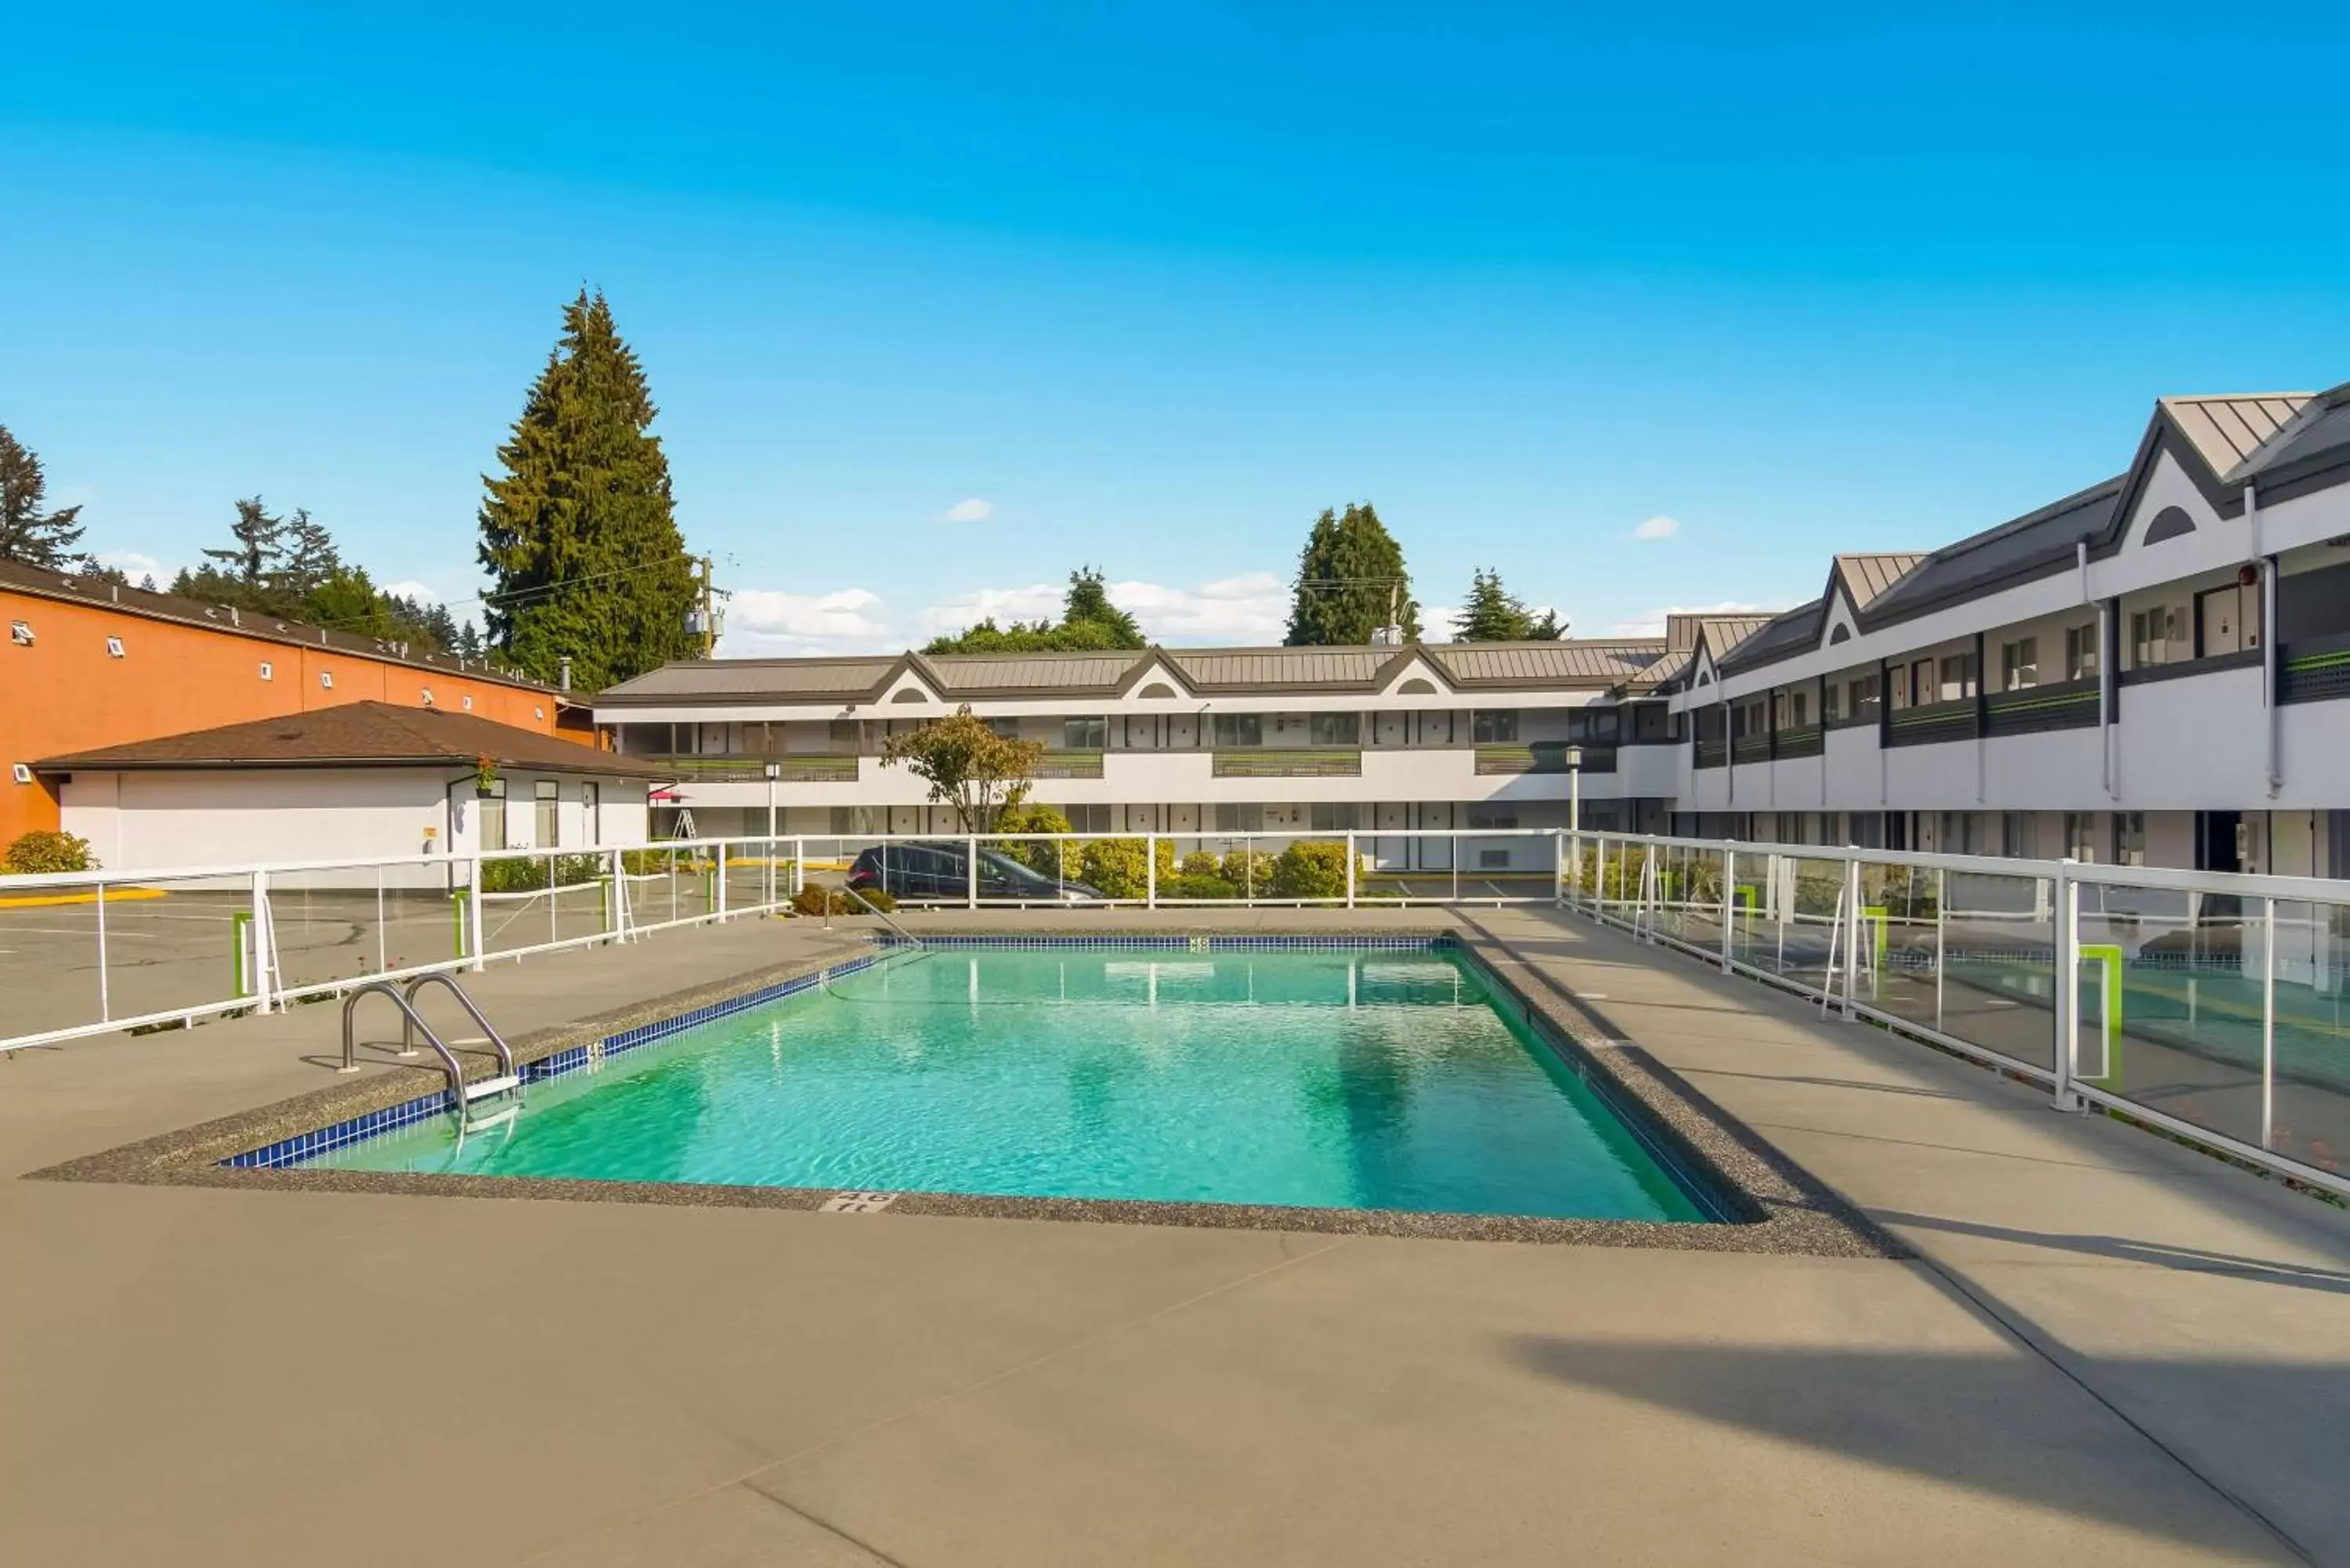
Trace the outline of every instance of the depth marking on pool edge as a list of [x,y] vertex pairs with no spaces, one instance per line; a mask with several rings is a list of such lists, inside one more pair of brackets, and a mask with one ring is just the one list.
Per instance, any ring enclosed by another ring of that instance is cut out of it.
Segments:
[[819,1212],[864,1213],[883,1210],[894,1203],[899,1194],[893,1191],[840,1190],[820,1206]]

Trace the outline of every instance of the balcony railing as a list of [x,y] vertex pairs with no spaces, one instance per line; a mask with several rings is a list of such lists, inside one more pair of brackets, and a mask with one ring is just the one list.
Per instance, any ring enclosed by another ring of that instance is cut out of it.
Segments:
[[1814,757],[1822,753],[1824,742],[1822,730],[1817,724],[1778,731],[1773,738],[1773,754],[1779,759]]
[[1033,776],[1039,779],[1101,779],[1104,775],[1104,753],[1099,751],[1076,751],[1058,750],[1047,752],[1033,770]]
[[1889,719],[1887,742],[1894,747],[1972,738],[1976,734],[1975,704],[1971,698],[1896,711]]
[[[1569,772],[1566,742],[1540,742],[1520,743],[1492,742],[1475,746],[1474,773],[1480,775],[1503,775],[1530,774],[1562,774]],[[1617,752],[1610,747],[1582,746],[1578,769],[1585,774],[1613,774],[1617,767]]]
[[1701,739],[1696,742],[1694,765],[1699,768],[1712,768],[1725,766],[1729,760],[1729,745],[1726,741],[1718,739]]
[[2097,725],[2100,712],[2100,683],[2095,678],[1990,694],[1985,701],[1986,733],[1994,736],[2031,733]]
[[2282,703],[2350,698],[2350,633],[2341,633],[2284,644],[2280,649],[2279,699]]
[[1772,754],[1770,735],[1765,733],[1741,736],[1731,742],[1731,757],[1736,762],[1742,763],[1768,761]]
[[853,783],[858,778],[858,757],[827,753],[768,758],[737,755],[657,755],[639,759],[675,770],[681,778],[707,783],[764,782],[770,763],[778,768],[777,780],[787,783]]
[[1211,773],[1214,777],[1255,778],[1276,777],[1349,777],[1361,775],[1361,751],[1356,748],[1218,751],[1213,753]]

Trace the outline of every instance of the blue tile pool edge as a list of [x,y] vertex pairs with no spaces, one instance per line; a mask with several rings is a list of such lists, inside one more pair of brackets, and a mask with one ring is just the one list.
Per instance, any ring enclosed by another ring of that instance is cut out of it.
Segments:
[[[560,1077],[688,1030],[852,974],[914,944],[894,935],[870,939],[876,951],[583,1044],[568,1047],[518,1066],[525,1085]],[[938,936],[922,938],[922,945],[936,949],[1140,948],[1165,950],[1232,950],[1280,949],[1329,950],[1459,950],[1462,946],[1450,932],[1412,936],[1363,935],[1253,935],[1242,936],[1130,935]],[[215,1163],[225,1168],[279,1170],[452,1112],[451,1092],[443,1089],[235,1154]]]

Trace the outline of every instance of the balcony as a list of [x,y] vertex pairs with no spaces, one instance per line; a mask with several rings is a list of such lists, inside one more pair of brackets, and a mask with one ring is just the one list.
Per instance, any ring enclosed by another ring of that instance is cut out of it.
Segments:
[[2337,633],[2280,646],[2279,701],[2288,703],[2350,698],[2350,633]]
[[1217,751],[1212,755],[1211,776],[1222,778],[1355,777],[1362,774],[1362,754],[1359,748],[1303,749]]
[[1720,739],[1701,739],[1696,742],[1694,765],[1698,768],[1715,768],[1726,765],[1729,760],[1729,746],[1727,742]]
[[805,754],[775,758],[733,755],[657,755],[637,759],[673,769],[681,779],[706,783],[764,783],[770,763],[778,768],[777,780],[787,783],[855,783],[858,777],[858,759],[856,755]]
[[1973,738],[1977,732],[1975,701],[1971,697],[1898,710],[1890,716],[1887,743],[1895,747]]
[[1100,751],[1078,751],[1056,750],[1047,752],[1033,771],[1033,777],[1039,779],[1100,779],[1104,777],[1104,753]]
[[1767,732],[1740,736],[1731,742],[1731,753],[1733,761],[1741,763],[1770,761],[1772,754],[1771,737]]
[[2093,678],[1991,694],[1985,701],[1985,733],[1993,736],[2024,734],[2096,725],[2100,716],[2100,682]]
[[1773,738],[1773,754],[1779,759],[1816,757],[1822,754],[1824,744],[1823,731],[1817,724],[1780,730]]
[[[1562,774],[1569,772],[1565,742],[1536,742],[1529,743],[1485,743],[1475,746],[1474,773],[1479,775],[1504,775],[1532,774]],[[1613,774],[1617,766],[1615,748],[1585,746],[1581,750],[1580,771],[1586,774]]]

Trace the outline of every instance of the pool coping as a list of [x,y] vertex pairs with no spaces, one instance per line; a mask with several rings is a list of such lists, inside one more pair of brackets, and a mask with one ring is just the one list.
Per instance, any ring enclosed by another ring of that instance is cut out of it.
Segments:
[[[445,1111],[445,1079],[437,1068],[400,1067],[32,1171],[26,1179],[816,1211],[832,1210],[1859,1258],[1906,1258],[1908,1251],[1632,1044],[1607,1038],[1559,983],[1491,933],[1445,924],[1424,929],[1235,931],[1200,928],[1149,933],[924,929],[922,939],[951,947],[1194,948],[1405,950],[1436,942],[1467,953],[1541,1043],[1594,1088],[1661,1158],[1683,1164],[1746,1214],[1709,1222],[1625,1220],[1151,1200],[1004,1197],[918,1191],[856,1195],[837,1189],[347,1170],[263,1162],[263,1156],[296,1160]],[[879,961],[896,942],[867,939],[827,955],[752,971],[521,1036],[511,1042],[518,1071],[535,1082]],[[459,1049],[469,1079],[491,1075],[496,1064],[485,1051]],[[1520,986],[1512,976],[1521,969],[1541,975],[1541,987]]]

